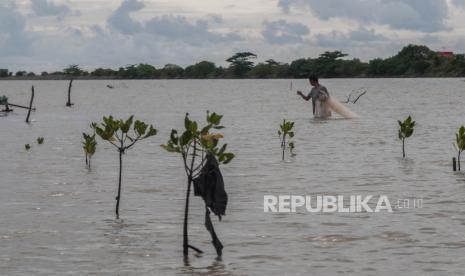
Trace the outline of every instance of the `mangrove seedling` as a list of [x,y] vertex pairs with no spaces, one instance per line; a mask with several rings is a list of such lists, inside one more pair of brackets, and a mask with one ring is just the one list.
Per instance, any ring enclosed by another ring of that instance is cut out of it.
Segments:
[[8,103],[8,97],[5,96],[5,95],[1,95],[3,96],[0,96],[0,105],[7,105]]
[[278,130],[278,134],[279,134],[281,141],[282,155],[282,159],[284,162],[285,158],[285,153],[287,147],[292,157],[296,155],[293,152],[295,145],[293,141],[291,141],[295,134],[293,130],[294,122],[283,119],[283,123],[280,126],[280,130]]
[[414,131],[415,121],[412,120],[411,116],[408,116],[402,123],[399,119],[398,124],[399,124],[398,137],[402,142],[403,159],[406,155],[405,152],[405,139],[411,137]]
[[9,104],[10,105],[8,101],[8,96],[7,98],[4,94],[3,96],[0,96],[0,105],[4,105],[5,107],[5,109],[4,110],[0,110],[2,112],[12,112],[13,110],[9,108]]
[[461,154],[465,149],[465,127],[463,126],[461,126],[456,134],[456,141],[455,145],[456,149],[458,152],[458,159],[457,157],[458,165],[458,169],[460,172],[461,168],[461,164],[460,157],[461,159]]
[[29,144],[25,144],[25,148],[28,152],[31,148],[31,145]]
[[209,154],[213,155],[218,160],[219,164],[227,164],[234,158],[234,154],[226,152],[227,144],[219,145],[219,141],[224,137],[219,133],[213,133],[214,130],[218,130],[224,128],[221,124],[222,115],[207,112],[206,121],[206,126],[200,127],[196,121],[190,120],[188,112],[186,113],[184,121],[184,132],[178,137],[178,131],[173,129],[167,144],[161,146],[169,152],[180,154],[182,157],[184,169],[187,176],[187,187],[184,212],[183,235],[183,253],[184,257],[188,257],[188,247],[199,253],[203,252],[188,243],[188,223],[189,203],[191,188],[194,179],[199,176]]
[[137,120],[133,122],[133,116],[130,116],[126,121],[122,120],[116,120],[111,116],[107,117],[103,117],[103,121],[99,126],[96,122],[91,125],[95,130],[96,134],[106,141],[107,141],[117,149],[119,153],[119,168],[118,191],[116,199],[116,218],[119,219],[119,208],[121,196],[122,170],[123,166],[122,157],[124,153],[138,142],[148,138],[157,134],[157,130],[151,125],[149,125],[141,121]]
[[84,133],[83,134],[84,141],[82,142],[85,155],[85,160],[86,164],[89,169],[91,168],[91,159],[94,154],[95,154],[96,150],[97,143],[95,137],[96,139],[96,135],[94,134],[92,135]]
[[37,138],[37,142],[40,146],[41,145],[44,143],[44,137],[39,137]]

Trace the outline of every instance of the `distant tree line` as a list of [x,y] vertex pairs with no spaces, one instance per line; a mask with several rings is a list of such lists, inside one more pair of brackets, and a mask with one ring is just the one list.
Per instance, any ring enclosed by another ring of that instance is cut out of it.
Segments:
[[290,63],[282,63],[272,59],[256,63],[257,55],[250,52],[239,52],[225,60],[230,64],[225,68],[208,61],[202,61],[184,68],[175,64],[167,64],[161,68],[157,68],[149,64],[137,64],[121,67],[117,70],[106,68],[99,68],[89,72],[82,69],[77,65],[72,65],[59,72],[43,72],[37,76],[32,72],[20,71],[13,73],[6,69],[0,69],[0,78],[45,78],[49,79],[72,78],[149,79],[171,79],[192,78],[196,79],[213,78],[305,78],[312,74],[316,74],[324,78],[355,77],[456,77],[465,76],[465,54],[452,54],[444,55],[444,53],[433,51],[422,45],[408,45],[403,48],[395,55],[386,59],[378,58],[365,62],[358,59],[347,59],[347,54],[340,51],[327,51],[314,58],[303,58],[295,60]]

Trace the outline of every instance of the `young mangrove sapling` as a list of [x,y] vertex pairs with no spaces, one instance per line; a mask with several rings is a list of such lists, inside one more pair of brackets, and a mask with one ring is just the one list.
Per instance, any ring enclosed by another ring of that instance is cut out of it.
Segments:
[[408,116],[402,123],[399,119],[398,124],[399,124],[398,137],[402,142],[403,159],[406,155],[405,152],[405,139],[411,137],[414,131],[415,121],[412,121],[412,120],[411,116]]
[[188,237],[188,223],[189,203],[191,187],[194,179],[200,174],[201,170],[207,159],[207,154],[211,154],[218,160],[219,164],[227,164],[234,158],[234,154],[226,152],[227,143],[219,147],[219,140],[223,138],[223,135],[219,133],[213,133],[210,131],[224,128],[221,124],[222,115],[214,113],[210,114],[207,110],[206,125],[200,128],[197,122],[190,119],[187,112],[184,120],[184,130],[181,136],[178,136],[178,131],[174,129],[172,130],[169,141],[162,147],[169,152],[177,153],[182,156],[183,164],[187,177],[187,188],[184,213],[183,236],[183,255],[188,257],[188,247],[202,254],[202,251],[189,244]]
[[456,141],[455,145],[456,149],[458,152],[458,169],[460,172],[461,168],[461,161],[460,163],[461,154],[465,149],[465,127],[463,126],[461,126],[456,134]]
[[282,157],[283,162],[285,159],[285,155],[286,147],[288,148],[291,155],[292,156],[296,156],[293,152],[295,145],[293,141],[291,141],[295,134],[293,130],[294,122],[283,119],[283,123],[280,126],[280,130],[278,130],[278,133],[281,139]]
[[44,143],[44,137],[39,137],[37,138],[37,142],[40,146],[41,145]]
[[89,169],[91,168],[91,159],[94,154],[95,154],[96,150],[97,143],[95,137],[96,139],[96,135],[94,134],[92,135],[84,133],[83,134],[84,141],[82,142],[85,155],[85,160],[86,164]]
[[[119,153],[119,168],[118,191],[116,199],[116,218],[119,219],[119,208],[121,196],[122,168],[123,166],[122,157],[124,153],[138,142],[157,134],[157,130],[151,125],[150,126],[141,121],[137,120],[133,123],[133,116],[130,116],[126,121],[113,119],[113,116],[103,117],[103,122],[100,126],[95,123],[91,125],[95,130],[96,134],[106,141],[107,141],[117,149]],[[133,131],[131,133],[130,131],[132,127]]]

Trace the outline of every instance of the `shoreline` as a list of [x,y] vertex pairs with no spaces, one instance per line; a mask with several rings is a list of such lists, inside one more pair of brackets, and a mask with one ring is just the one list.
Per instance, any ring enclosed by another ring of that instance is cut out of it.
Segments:
[[[40,76],[36,77],[12,77],[0,78],[0,81],[58,81],[81,80],[106,80],[110,81],[119,80],[183,80],[287,80],[308,79],[306,78],[261,78],[217,78],[139,78],[97,77],[70,76],[50,77],[45,77]],[[456,79],[465,78],[465,76],[364,76],[352,77],[346,76],[348,77],[319,77],[322,79],[425,79],[432,78],[445,79],[449,78],[452,79]]]

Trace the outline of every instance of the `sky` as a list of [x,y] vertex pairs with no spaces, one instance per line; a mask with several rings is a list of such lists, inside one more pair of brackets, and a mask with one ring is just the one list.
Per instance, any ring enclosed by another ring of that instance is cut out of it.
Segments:
[[304,57],[316,57],[325,51],[340,50],[348,54],[348,58],[359,58],[364,61],[379,57],[384,58],[394,55],[404,46],[411,43],[425,45],[436,51],[465,52],[465,0],[239,0],[13,0],[0,0],[0,68],[6,68],[12,71],[23,70],[36,72],[61,70],[71,64],[77,64],[81,67],[90,70],[101,67],[112,68],[140,63],[150,63],[158,68],[171,63],[184,66],[205,60],[213,61],[218,65],[227,66],[225,60],[236,52],[249,51],[258,55],[258,63],[271,58],[281,62],[287,62]]

